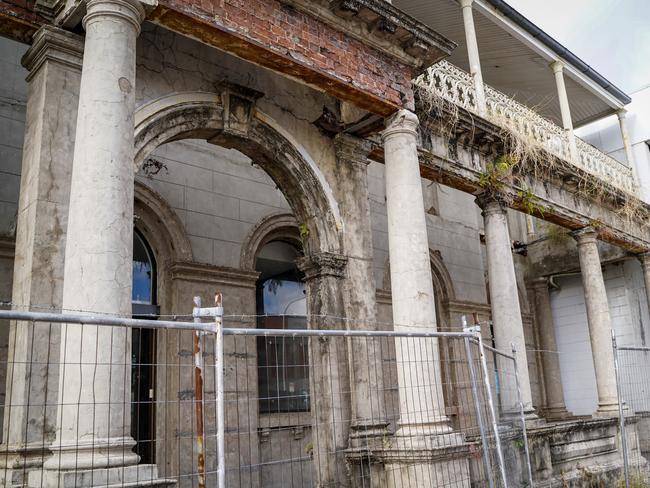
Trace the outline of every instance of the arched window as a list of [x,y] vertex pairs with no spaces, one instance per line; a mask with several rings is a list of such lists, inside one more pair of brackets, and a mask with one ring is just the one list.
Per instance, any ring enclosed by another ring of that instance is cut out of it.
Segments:
[[[260,274],[256,289],[258,321],[258,328],[273,329],[306,329],[306,293],[302,275],[296,265],[296,260],[301,254],[296,245],[286,241],[275,240],[266,244],[258,253],[256,259],[256,269]],[[298,412],[309,410],[309,392],[308,343],[305,337],[270,337],[258,337],[258,380],[260,403],[260,413]]]
[[[154,404],[155,400],[155,333],[154,329],[133,328],[132,333],[131,416],[131,435],[136,441],[135,451],[140,456],[142,463],[149,464],[155,462],[155,448],[154,444],[155,420]],[[132,313],[133,317],[155,319],[159,311],[156,300],[156,262],[152,251],[145,239],[138,231],[134,228],[133,241]]]
[[149,247],[142,235],[136,230],[134,230],[133,241],[133,284],[132,293],[133,315],[139,315],[156,314],[157,310],[156,303],[156,269],[155,260]]

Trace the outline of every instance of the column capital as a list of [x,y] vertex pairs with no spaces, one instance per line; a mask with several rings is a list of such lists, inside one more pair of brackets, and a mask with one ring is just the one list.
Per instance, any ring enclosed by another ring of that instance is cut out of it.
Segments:
[[576,241],[579,246],[583,244],[592,243],[597,242],[598,232],[593,226],[587,226],[573,231],[569,233]]
[[622,120],[626,118],[627,114],[627,110],[625,108],[621,108],[616,111],[616,114],[619,120]]
[[460,0],[460,2],[461,8],[465,8],[469,7],[470,8],[473,6],[474,0]]
[[34,35],[32,45],[24,55],[21,60],[22,65],[30,72],[26,79],[29,82],[34,75],[45,63],[49,61],[58,63],[76,70],[81,71],[84,45],[83,37],[73,33],[48,25],[43,25]]
[[306,256],[297,260],[297,267],[305,274],[305,281],[309,281],[327,276],[337,278],[341,278],[345,277],[345,271],[348,259],[345,255],[329,252],[318,252]]
[[528,282],[527,284],[529,288],[536,292],[539,291],[548,291],[549,283],[549,277],[538,277]]
[[650,251],[646,251],[641,253],[637,254],[637,257],[643,266],[648,267],[650,268]]
[[385,120],[385,130],[381,133],[382,141],[386,142],[386,139],[394,135],[401,134],[410,134],[417,138],[417,131],[419,124],[419,120],[416,114],[406,109],[401,109]]
[[496,192],[483,192],[476,196],[475,202],[482,210],[483,217],[496,214],[504,214],[507,212],[508,204],[508,198],[503,194]]
[[334,146],[337,160],[367,166],[370,162],[368,156],[372,148],[372,143],[368,140],[343,133],[339,133],[334,138]]
[[554,73],[563,72],[563,70],[565,66],[564,62],[563,62],[559,60],[555,60],[557,61],[554,61],[549,65]]
[[138,0],[87,0],[86,5],[87,12],[82,21],[83,27],[87,30],[90,23],[102,18],[109,17],[122,20],[131,24],[135,29],[137,34],[139,34],[141,25],[146,15],[146,9],[156,6],[158,0],[147,0],[145,3]]

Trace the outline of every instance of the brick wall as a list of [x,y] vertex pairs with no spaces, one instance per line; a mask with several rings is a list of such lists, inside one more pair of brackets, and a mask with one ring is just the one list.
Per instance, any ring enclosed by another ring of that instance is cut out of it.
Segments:
[[381,115],[388,115],[401,106],[403,98],[410,99],[412,95],[410,87],[411,69],[385,54],[299,11],[276,0],[161,0],[160,5],[148,18],[153,21],[173,30],[190,36],[256,63],[294,77],[331,94]]

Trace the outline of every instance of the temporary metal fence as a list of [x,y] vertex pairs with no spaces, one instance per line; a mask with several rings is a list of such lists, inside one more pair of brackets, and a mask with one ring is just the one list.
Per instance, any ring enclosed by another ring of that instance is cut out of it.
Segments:
[[613,344],[619,414],[620,445],[623,457],[625,488],[647,487],[650,481],[650,347],[644,346],[627,346],[619,345],[615,335],[612,336]]
[[11,320],[3,417],[3,443],[0,449],[0,473],[3,485],[56,486],[137,486],[143,484],[228,487],[393,486],[508,487],[533,486],[515,356],[484,345],[479,326],[458,332],[433,332],[419,329],[388,331],[324,329],[319,317],[224,317],[219,296],[214,307],[203,308],[196,298],[192,322],[130,319],[96,315],[0,311],[0,320]]

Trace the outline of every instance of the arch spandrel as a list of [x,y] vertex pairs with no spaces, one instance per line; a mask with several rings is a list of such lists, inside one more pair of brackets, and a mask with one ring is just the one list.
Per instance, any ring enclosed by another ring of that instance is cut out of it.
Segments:
[[[249,157],[270,176],[285,196],[299,224],[306,225],[310,250],[317,251],[340,252],[343,227],[337,203],[332,191],[317,164],[305,148],[273,119],[254,107],[256,95],[252,96],[246,91],[236,93],[229,89],[221,93],[189,92],[172,94],[147,103],[138,109],[135,116],[135,171],[137,172],[149,154],[162,144],[183,139],[201,139],[220,146],[235,149]],[[247,110],[245,103],[252,104]]]

